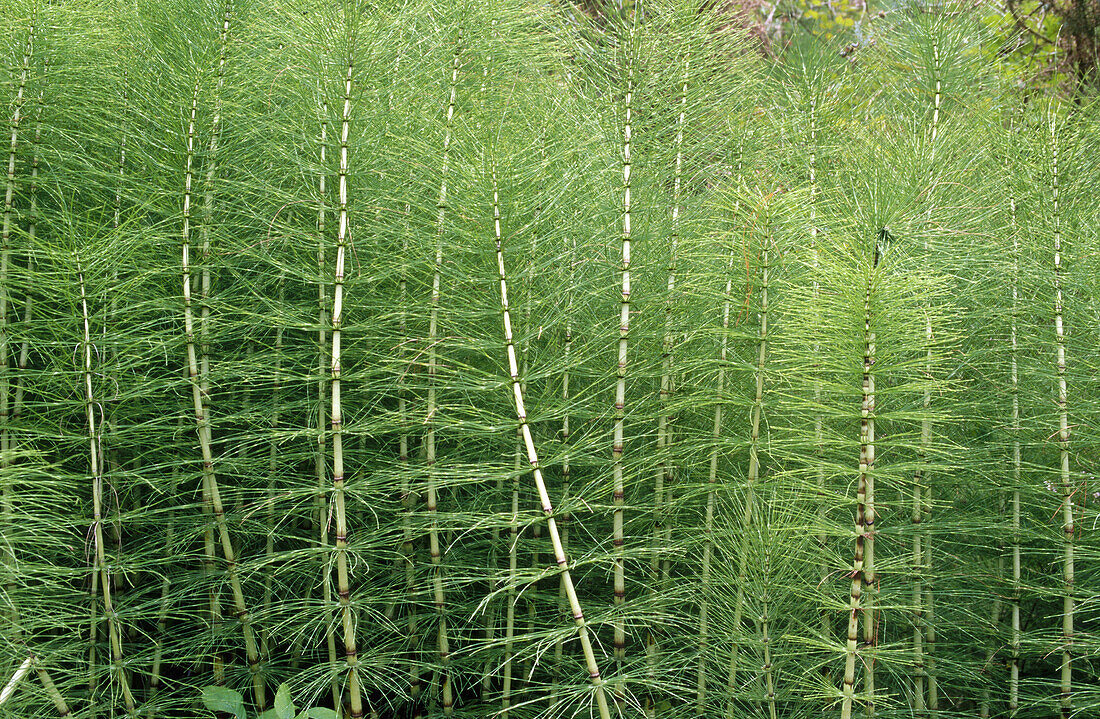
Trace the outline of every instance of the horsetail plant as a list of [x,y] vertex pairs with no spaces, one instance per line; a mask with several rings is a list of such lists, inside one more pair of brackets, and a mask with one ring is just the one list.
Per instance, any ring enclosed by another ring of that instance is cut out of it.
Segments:
[[[258,652],[236,562],[236,553],[229,533],[215,471],[211,428],[196,342],[195,322],[192,297],[191,230],[191,211],[195,130],[199,85],[197,81],[193,95],[187,132],[182,227],[182,279],[187,363],[197,430],[203,464],[203,485],[204,497],[209,496],[208,507],[213,515],[225,561],[236,614],[242,629],[246,653],[253,679],[253,688],[257,706],[262,710],[266,707],[265,689],[260,671]],[[208,547],[207,554],[209,559],[212,548]]]
[[425,432],[425,447],[428,478],[427,497],[427,509],[430,516],[429,544],[432,569],[433,599],[437,616],[437,643],[441,666],[441,692],[444,714],[450,716],[453,712],[453,691],[449,672],[450,652],[446,618],[441,544],[438,527],[438,490],[436,445],[437,379],[438,354],[437,343],[443,260],[444,256],[444,228],[448,198],[447,174],[449,169],[453,122],[457,99],[457,86],[463,37],[461,28],[455,41],[449,88],[449,96],[445,121],[440,185],[437,205],[436,242],[428,338],[428,387],[426,401]]
[[508,365],[517,417],[527,456],[547,526],[556,563],[565,588],[570,610],[577,628],[582,651],[590,679],[594,687],[595,699],[600,719],[612,719],[604,688],[605,683],[600,673],[590,637],[587,623],[570,573],[569,562],[565,553],[528,420],[513,334],[502,243],[498,193],[494,186],[494,231],[501,300],[503,326]]
[[353,71],[354,63],[349,55],[344,85],[339,152],[338,181],[338,220],[336,254],[333,284],[334,290],[331,319],[331,354],[330,377],[332,444],[333,501],[336,533],[335,552],[338,591],[344,648],[348,671],[348,695],[352,719],[359,719],[364,714],[361,694],[355,620],[351,604],[348,553],[348,529],[345,494],[345,476],[343,446],[343,415],[341,399],[341,335],[344,306],[344,289],[349,233],[348,199],[349,143]]
[[[880,237],[876,241],[873,260],[867,279],[867,285],[864,301],[863,332],[864,336],[859,468],[855,530],[856,534],[852,572],[842,692],[841,719],[851,719],[853,703],[855,698],[856,662],[859,653],[859,633],[860,617],[868,610],[862,605],[863,586],[866,579],[866,545],[874,530],[873,479],[875,456],[875,372],[876,336],[872,326],[871,305],[876,273],[880,257]],[[869,705],[873,699],[866,698]],[[864,658],[865,666],[870,663]]]
[[127,714],[131,717],[137,717],[136,705],[127,671],[123,664],[122,632],[112,598],[110,574],[105,555],[102,510],[102,488],[104,481],[102,470],[102,442],[96,423],[96,413],[102,410],[93,393],[93,377],[91,329],[83,270],[77,257],[83,332],[81,346],[82,368],[82,380],[88,429],[89,467],[93,485],[92,491],[95,553],[94,571],[99,572],[104,612],[108,627],[108,636],[114,676],[120,687]]

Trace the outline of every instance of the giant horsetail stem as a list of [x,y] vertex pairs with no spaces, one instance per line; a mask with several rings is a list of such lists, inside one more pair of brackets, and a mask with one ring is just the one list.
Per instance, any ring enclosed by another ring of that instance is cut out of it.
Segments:
[[560,570],[571,612],[577,627],[582,651],[594,690],[600,719],[611,719],[611,714],[604,689],[604,681],[601,676],[589,634],[588,626],[569,569],[569,563],[564,550],[528,420],[513,334],[507,290],[507,281],[501,237],[501,222],[495,166],[493,172],[493,191],[494,231],[501,298],[503,328],[512,392],[521,433],[543,512],[545,516],[556,563]]
[[345,272],[349,232],[348,197],[349,141],[353,71],[354,63],[349,55],[344,85],[339,152],[338,183],[338,221],[336,255],[334,273],[334,295],[331,319],[331,359],[330,374],[332,445],[333,501],[335,512],[335,549],[337,581],[344,649],[348,671],[348,691],[351,717],[357,719],[363,716],[355,619],[352,609],[348,557],[348,528],[346,508],[343,442],[344,431],[341,395],[342,325],[343,321]]

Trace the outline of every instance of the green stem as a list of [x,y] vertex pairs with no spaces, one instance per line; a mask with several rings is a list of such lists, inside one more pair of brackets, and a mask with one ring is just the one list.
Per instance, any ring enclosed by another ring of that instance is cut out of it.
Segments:
[[569,565],[559,532],[528,421],[512,329],[501,235],[499,196],[496,185],[495,167],[493,173],[494,195],[494,228],[502,307],[504,335],[514,400],[521,433],[543,512],[545,516],[555,559],[565,586],[569,605],[578,633],[589,676],[594,688],[597,707],[601,719],[611,719],[611,714],[604,689],[604,682],[600,673],[589,634],[588,628],[570,572]]

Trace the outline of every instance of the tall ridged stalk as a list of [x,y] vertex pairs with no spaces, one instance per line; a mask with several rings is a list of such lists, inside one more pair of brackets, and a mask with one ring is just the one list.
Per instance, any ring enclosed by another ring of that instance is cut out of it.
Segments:
[[[930,574],[933,566],[931,532],[927,528],[913,533],[913,568],[914,633],[913,637],[915,693],[919,693],[926,683],[927,689],[927,710],[935,714],[938,710],[938,684],[935,672],[934,653],[936,634],[934,622],[934,593]],[[915,531],[932,517],[932,490],[927,473],[927,451],[931,441],[931,421],[928,417],[931,403],[931,390],[927,386],[924,390],[922,404],[925,416],[921,423],[919,462],[913,481],[913,511],[911,519]],[[933,112],[930,130],[930,151],[928,223],[931,227],[932,199],[935,186],[935,167],[942,98],[942,64],[938,42],[933,43],[933,73],[934,81]],[[925,375],[931,377],[933,330],[930,312],[925,319],[926,359]],[[924,697],[914,697],[915,709],[919,715],[925,711]],[[926,236],[923,252],[928,253],[929,244]]]
[[1059,706],[1063,719],[1067,719],[1073,714],[1072,657],[1074,634],[1074,492],[1070,471],[1068,405],[1066,371],[1066,349],[1063,310],[1063,280],[1061,219],[1059,208],[1059,150],[1056,119],[1052,115],[1049,125],[1052,153],[1052,193],[1054,276],[1054,327],[1055,335],[1058,421],[1058,441],[1060,461],[1060,486],[1062,498],[1063,552],[1062,660],[1060,668],[1060,689]]
[[[270,622],[273,599],[273,585],[275,569],[274,555],[275,521],[275,485],[278,469],[279,448],[275,435],[279,430],[283,377],[282,360],[284,328],[281,322],[276,328],[273,348],[275,353],[273,373],[271,422],[272,437],[269,443],[268,468],[268,476],[264,514],[267,533],[265,544],[265,567],[263,593],[263,616]],[[261,626],[260,643],[260,652],[265,661],[270,661],[271,656],[270,635],[269,626]],[[279,279],[278,300],[281,307],[285,301],[285,279],[281,275]]]
[[82,380],[88,429],[89,467],[93,485],[93,538],[95,545],[95,571],[99,571],[104,613],[107,620],[109,642],[114,674],[121,688],[125,708],[129,717],[136,717],[136,706],[127,672],[123,665],[122,633],[113,604],[110,578],[105,556],[102,521],[102,490],[103,480],[101,451],[102,447],[95,416],[99,407],[93,393],[92,346],[90,324],[83,271],[77,258],[83,330],[81,347],[82,363]]
[[453,697],[449,667],[450,661],[449,640],[446,621],[441,546],[438,527],[438,481],[435,467],[436,459],[437,366],[438,362],[437,347],[439,310],[441,295],[444,225],[447,206],[447,176],[449,168],[452,127],[457,97],[457,85],[462,38],[461,32],[456,40],[449,86],[449,99],[446,114],[440,187],[437,205],[437,236],[431,297],[428,344],[428,388],[426,400],[425,436],[426,463],[428,471],[427,508],[430,518],[429,542],[433,576],[433,600],[437,615],[437,644],[441,664],[440,679],[444,715],[453,714]]
[[499,197],[496,186],[495,168],[493,172],[494,194],[494,229],[500,286],[503,325],[508,364],[517,416],[529,463],[546,521],[556,563],[561,574],[571,612],[576,625],[585,662],[594,689],[599,719],[610,719],[611,714],[604,689],[604,681],[601,676],[590,639],[588,628],[571,576],[567,559],[539,461],[531,430],[528,422],[512,329],[501,235]]
[[1019,266],[1019,238],[1017,224],[1017,209],[1015,197],[1010,197],[1010,218],[1013,244],[1011,290],[1010,367],[1010,394],[1011,398],[1010,425],[1012,436],[1011,503],[1012,565],[1012,583],[1010,613],[1010,649],[1008,662],[1009,674],[1008,701],[1009,717],[1015,717],[1019,706],[1019,682],[1021,627],[1020,597],[1021,591],[1021,544],[1020,540],[1021,498],[1020,494],[1021,460],[1018,359],[1018,302],[1020,271]]
[[325,400],[330,382],[329,369],[331,358],[328,347],[328,329],[330,321],[328,310],[327,283],[325,279],[326,250],[325,237],[327,226],[327,182],[328,102],[321,97],[319,118],[320,130],[318,150],[317,265],[318,315],[317,350],[318,363],[316,424],[317,430],[314,464],[317,492],[315,496],[315,517],[323,578],[322,584],[322,602],[326,609],[325,634],[326,656],[330,674],[330,690],[334,707],[341,707],[335,632],[328,610],[332,603],[330,554],[328,550],[328,525],[326,491],[328,482],[327,445],[325,426],[328,417]]
[[[408,601],[407,626],[409,661],[408,673],[411,699],[415,702],[420,695],[420,671],[414,655],[417,638],[418,621],[413,600],[416,579],[415,558],[415,541],[412,524],[412,514],[418,500],[410,482],[409,451],[409,416],[406,383],[406,373],[412,370],[412,360],[407,356],[412,341],[409,335],[408,322],[409,313],[407,280],[408,276],[409,229],[406,225],[406,232],[402,239],[402,272],[399,282],[399,304],[401,309],[400,330],[402,341],[402,370],[398,379],[398,411],[401,430],[399,439],[400,485],[402,512],[402,544],[401,551],[405,572],[405,594]],[[405,209],[406,224],[412,208],[407,203]]]
[[[671,221],[672,225],[669,239],[670,251],[664,311],[664,334],[662,340],[662,369],[659,393],[659,410],[657,432],[657,465],[654,477],[652,548],[650,564],[651,593],[655,594],[667,586],[672,564],[662,556],[661,545],[670,538],[671,526],[667,525],[667,506],[669,502],[666,494],[670,489],[674,471],[668,457],[672,441],[670,426],[672,419],[669,407],[673,386],[673,358],[674,342],[672,320],[680,235],[681,188],[683,157],[683,139],[687,100],[688,62],[685,58],[680,90],[679,110],[676,128]],[[659,663],[659,651],[654,629],[649,627],[646,645],[647,663],[650,686],[657,686],[657,667]],[[651,692],[647,699],[646,711],[648,716],[655,716],[655,701]]]
[[[731,244],[727,266],[722,308],[719,344],[717,377],[715,395],[716,399],[713,418],[704,522],[704,544],[701,562],[700,581],[698,657],[696,689],[696,713],[703,717],[706,707],[707,651],[709,647],[709,609],[714,588],[712,584],[712,561],[714,550],[714,526],[717,498],[719,459],[719,443],[722,436],[726,369],[728,361],[729,333],[732,298],[733,269],[736,257],[736,247]],[[737,179],[739,185],[742,179],[743,161],[743,146],[739,150]],[[734,220],[739,219],[739,201],[734,210]]]
[[229,533],[215,471],[210,422],[202,384],[199,356],[196,345],[195,323],[192,294],[191,233],[191,213],[195,128],[199,84],[197,81],[193,95],[187,137],[183,207],[182,248],[182,283],[187,362],[198,437],[203,461],[204,505],[209,497],[208,507],[213,515],[224,557],[236,614],[242,628],[246,653],[253,679],[254,697],[260,710],[266,709],[266,696],[260,672],[258,651],[237,567],[235,551]]
[[[37,29],[37,16],[32,16],[28,35],[25,46],[10,126],[10,148],[8,156],[2,226],[0,224],[0,471],[9,467],[11,459],[9,428],[9,363],[8,310],[10,301],[9,270],[11,258],[11,240],[16,182],[16,161],[19,144],[19,133],[25,102],[26,87]],[[3,482],[1,518],[5,526],[11,526],[14,499],[8,482]],[[10,597],[16,588],[14,564],[15,559],[10,548],[6,548],[4,553],[10,579],[4,589]],[[20,621],[17,609],[12,605],[8,612],[10,632],[4,632],[13,638],[18,638]]]
[[[631,157],[634,68],[633,63],[633,33],[631,33],[624,110],[622,161],[623,185],[623,212],[621,238],[621,290],[617,374],[614,403],[614,420],[612,454],[613,485],[614,605],[620,609],[625,601],[624,526],[625,483],[623,467],[626,381],[630,325],[631,285]],[[622,674],[626,644],[625,624],[620,615],[614,621],[614,655],[618,674]],[[625,688],[621,682],[616,685],[615,700],[618,711],[623,713],[625,701]]]
[[[565,411],[562,418],[561,437],[563,447],[561,477],[562,481],[562,504],[568,502],[571,488],[571,461],[569,449],[570,433],[570,414],[568,410],[570,397],[570,363],[572,356],[574,296],[576,250],[576,238],[572,237],[566,240],[569,251],[567,255],[568,275],[566,290],[568,294],[565,319],[563,361],[564,369],[562,376],[561,394]],[[552,676],[549,703],[551,711],[557,708],[561,669],[564,651],[564,640],[559,636],[555,641],[552,659]],[[561,517],[561,537],[563,552],[567,553],[569,546],[569,534],[571,519],[569,513],[565,512]],[[564,616],[566,612],[566,590],[564,576],[559,581],[559,614]]]
[[845,665],[842,689],[841,719],[851,719],[853,701],[855,696],[856,662],[859,651],[859,629],[860,615],[864,610],[862,603],[863,584],[865,580],[865,557],[866,543],[874,530],[873,477],[875,454],[875,378],[873,370],[875,359],[875,334],[872,330],[871,298],[873,289],[875,268],[878,262],[879,249],[876,244],[874,266],[869,274],[864,302],[864,342],[859,469],[856,516],[856,534],[850,593],[849,615],[845,651]]
[[[767,357],[768,333],[768,296],[770,276],[770,226],[766,226],[761,249],[761,287],[760,324],[758,329],[757,362],[754,380],[755,386],[754,399],[750,416],[750,440],[743,513],[741,519],[741,543],[738,561],[738,577],[733,619],[734,632],[740,633],[745,599],[745,589],[748,583],[748,558],[751,540],[758,534],[758,522],[755,515],[756,493],[760,477],[759,442],[761,423],[764,405],[764,375]],[[741,638],[735,635],[733,639],[728,684],[729,702],[726,715],[732,718],[736,715],[736,679],[739,666]],[[771,683],[770,665],[767,670],[769,684]]]
[[344,647],[348,671],[348,692],[351,717],[355,719],[363,716],[363,704],[361,696],[355,625],[351,602],[347,552],[348,546],[348,530],[345,499],[345,480],[343,446],[343,417],[341,399],[341,330],[343,318],[345,270],[348,238],[348,158],[353,65],[349,57],[344,86],[338,177],[338,223],[331,325],[331,360],[330,371],[332,446],[333,497],[336,536],[335,551],[338,591]]

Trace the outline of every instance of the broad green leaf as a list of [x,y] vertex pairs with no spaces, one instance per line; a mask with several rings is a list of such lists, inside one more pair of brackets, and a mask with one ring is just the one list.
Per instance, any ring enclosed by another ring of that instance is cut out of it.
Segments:
[[279,686],[275,697],[274,706],[275,716],[279,719],[294,719],[295,709],[291,697],[289,688],[285,682]]
[[238,719],[245,719],[245,714],[243,697],[237,692],[226,687],[212,686],[202,688],[201,700],[206,708],[216,712],[223,712],[232,714]]
[[310,719],[338,719],[338,716],[335,711],[327,708],[316,707],[308,710],[307,715]]

